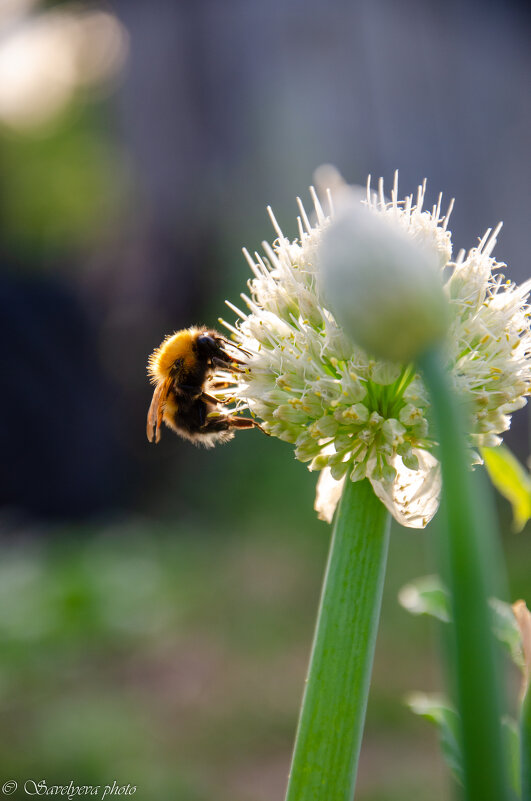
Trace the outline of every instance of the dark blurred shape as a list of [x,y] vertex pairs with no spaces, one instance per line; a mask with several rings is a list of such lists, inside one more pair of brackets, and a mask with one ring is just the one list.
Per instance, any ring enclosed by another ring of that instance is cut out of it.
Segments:
[[118,451],[114,423],[113,395],[101,372],[93,328],[89,324],[86,311],[72,288],[51,277],[16,277],[11,273],[4,273],[0,279],[0,362],[2,366],[2,381],[0,431],[0,504],[44,517],[74,517],[93,514],[117,503],[123,489],[124,465]]

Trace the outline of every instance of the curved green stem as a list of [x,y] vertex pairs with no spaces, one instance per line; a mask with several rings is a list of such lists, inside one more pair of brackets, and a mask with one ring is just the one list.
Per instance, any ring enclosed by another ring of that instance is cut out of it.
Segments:
[[374,493],[368,480],[353,484],[347,477],[333,532],[307,680],[298,727],[286,801],[352,801],[366,709],[385,573],[389,538],[389,514]]
[[503,693],[499,674],[487,598],[495,592],[496,574],[502,572],[495,527],[488,498],[479,484],[480,476],[472,476],[467,459],[461,414],[449,385],[440,354],[433,349],[418,362],[430,393],[435,425],[438,435],[443,484],[443,515],[445,524],[438,527],[442,573],[449,587],[453,612],[452,639],[449,664],[461,720],[465,789],[465,797],[470,801],[503,801],[509,797],[509,791],[502,739],[501,721]]

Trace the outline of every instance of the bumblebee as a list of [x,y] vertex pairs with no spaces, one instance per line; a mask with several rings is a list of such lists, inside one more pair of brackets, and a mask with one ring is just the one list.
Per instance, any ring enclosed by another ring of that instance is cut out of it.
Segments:
[[214,376],[217,370],[224,370],[229,373],[240,372],[244,362],[227,352],[225,345],[232,345],[216,331],[205,327],[191,327],[177,332],[167,337],[151,355],[148,362],[148,373],[155,388],[147,418],[147,437],[150,442],[159,442],[162,421],[180,436],[198,445],[212,447],[217,443],[228,441],[234,436],[234,429],[247,429],[260,426],[254,419],[222,413],[221,402],[210,393],[230,386],[230,381]]

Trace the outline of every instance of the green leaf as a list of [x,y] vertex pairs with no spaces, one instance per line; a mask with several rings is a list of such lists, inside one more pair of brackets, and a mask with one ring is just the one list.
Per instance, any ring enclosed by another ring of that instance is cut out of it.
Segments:
[[[401,605],[408,611],[416,615],[426,614],[444,622],[450,622],[449,596],[439,577],[435,575],[429,575],[415,580],[406,585],[400,590],[398,598]],[[491,614],[492,632],[514,662],[520,669],[524,668],[524,659],[521,634],[514,614],[511,605],[496,598],[490,598],[489,603]]]
[[515,531],[521,531],[531,516],[531,480],[530,475],[506,446],[501,445],[495,448],[481,448],[481,454],[492,483],[500,493],[504,497],[511,503],[513,514],[513,524]]
[[513,661],[520,669],[524,669],[525,664],[522,643],[521,633],[511,605],[496,598],[490,598],[489,603],[492,614],[492,622],[493,632],[496,637],[504,647]]
[[[462,756],[460,744],[460,722],[458,714],[450,703],[442,696],[434,694],[415,693],[406,698],[406,703],[413,712],[435,724],[437,728],[443,756],[454,777],[459,783],[463,785],[463,775]],[[520,740],[518,727],[515,721],[506,716],[502,721],[502,732],[509,765],[509,776],[511,787],[519,798],[521,791],[520,768]]]
[[406,585],[400,590],[398,598],[401,605],[408,611],[415,615],[428,614],[444,622],[450,622],[449,600],[447,591],[443,586],[439,577],[435,575],[430,575],[418,579]]
[[463,765],[460,741],[460,722],[458,714],[449,702],[443,696],[420,693],[414,693],[406,699],[406,703],[414,713],[429,720],[435,724],[437,728],[443,756],[456,780],[463,785]]
[[508,769],[502,732],[501,721],[506,704],[501,673],[497,668],[496,644],[492,632],[491,614],[487,602],[496,587],[504,586],[504,559],[500,548],[495,516],[490,508],[490,500],[480,471],[470,472],[461,401],[455,395],[446,368],[446,355],[441,348],[433,347],[417,360],[430,397],[434,432],[439,444],[437,453],[441,467],[442,487],[441,498],[443,513],[440,525],[433,528],[437,556],[442,578],[450,593],[452,616],[448,636],[444,638],[450,686],[455,694],[456,709],[460,715],[464,781],[464,797],[469,801],[509,801]]

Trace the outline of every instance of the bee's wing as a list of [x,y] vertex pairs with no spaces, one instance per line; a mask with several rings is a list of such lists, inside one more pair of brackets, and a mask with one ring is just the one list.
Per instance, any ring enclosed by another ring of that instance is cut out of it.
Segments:
[[163,416],[165,402],[172,384],[172,378],[167,378],[156,385],[151,403],[148,411],[147,420],[147,437],[149,441],[158,443],[160,439],[160,428]]

